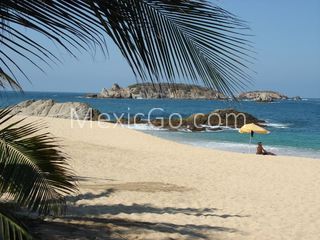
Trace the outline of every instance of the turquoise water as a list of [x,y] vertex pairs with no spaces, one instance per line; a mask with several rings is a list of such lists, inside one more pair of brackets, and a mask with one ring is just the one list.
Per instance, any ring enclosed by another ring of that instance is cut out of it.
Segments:
[[[267,148],[279,154],[286,155],[295,155],[313,157],[320,157],[320,99],[305,99],[302,101],[284,101],[269,103],[241,102],[229,102],[201,100],[139,99],[91,99],[83,98],[81,93],[50,93],[28,92],[21,94],[8,92],[1,94],[0,101],[1,107],[17,103],[27,99],[46,99],[51,98],[58,102],[75,101],[85,102],[105,113],[112,114],[119,116],[123,113],[128,114],[144,113],[146,117],[151,108],[162,108],[163,111],[157,110],[152,113],[151,117],[167,117],[174,112],[180,113],[183,117],[191,115],[193,113],[207,113],[216,109],[229,108],[233,108],[250,113],[260,119],[266,120],[271,134],[267,135],[256,135],[253,142],[262,141]],[[135,126],[136,128],[151,134],[189,144],[213,148],[223,149],[240,152],[248,152],[248,135],[240,134],[235,130],[228,129],[218,132],[196,132],[198,133],[161,131],[145,126]],[[252,145],[250,151],[254,151],[254,145]]]

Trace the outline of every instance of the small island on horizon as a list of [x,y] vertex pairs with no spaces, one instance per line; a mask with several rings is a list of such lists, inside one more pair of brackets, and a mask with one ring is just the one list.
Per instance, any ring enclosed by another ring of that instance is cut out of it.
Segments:
[[[192,84],[172,83],[174,84],[164,83],[159,84],[147,83],[139,83],[131,85],[127,87],[122,87],[118,84],[114,83],[110,89],[103,88],[100,93],[90,93],[85,95],[85,97],[90,98],[106,98],[129,99],[162,99],[160,98],[169,99],[190,99],[197,100],[195,99],[214,100],[231,100],[231,98],[220,92],[216,90],[206,88],[202,86]],[[235,98],[238,100],[243,101],[270,102],[282,100],[302,100],[300,96],[289,97],[281,93],[275,91],[267,90],[259,90],[255,91],[250,91],[241,93]]]

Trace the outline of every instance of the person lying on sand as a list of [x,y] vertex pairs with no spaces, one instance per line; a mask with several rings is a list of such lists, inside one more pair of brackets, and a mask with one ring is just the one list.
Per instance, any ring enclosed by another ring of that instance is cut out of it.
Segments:
[[266,151],[263,147],[262,144],[262,142],[258,142],[258,144],[256,154],[259,155],[277,155],[271,152]]

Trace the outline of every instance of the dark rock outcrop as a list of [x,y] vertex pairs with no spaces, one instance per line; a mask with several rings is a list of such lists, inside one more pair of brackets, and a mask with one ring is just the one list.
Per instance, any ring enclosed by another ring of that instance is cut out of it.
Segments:
[[179,119],[171,119],[171,121],[168,119],[155,119],[151,120],[151,124],[157,127],[161,127],[170,130],[180,130],[199,131],[203,131],[207,130],[214,131],[220,130],[224,127],[233,128],[241,128],[244,124],[253,123],[263,126],[265,121],[259,119],[246,112],[240,112],[234,109],[221,109],[205,114],[193,114],[186,118],[182,119],[182,121]]
[[[15,114],[29,116],[34,116],[49,117],[70,119],[91,120],[95,121],[99,119],[100,112],[98,110],[91,108],[88,104],[79,102],[72,102],[58,103],[51,99],[46,100],[27,100],[13,106],[12,107],[12,114]],[[73,109],[73,114],[71,113]]]
[[129,86],[125,88],[120,87],[118,84],[114,84],[111,89],[104,89],[98,94],[89,94],[85,97],[110,98],[133,98],[138,99],[143,98],[150,99],[159,98],[182,99],[200,99],[223,100],[229,99],[223,94],[213,90],[207,89],[207,88],[195,85],[181,84],[169,84],[165,83],[159,84],[143,83],[145,84],[136,84]]

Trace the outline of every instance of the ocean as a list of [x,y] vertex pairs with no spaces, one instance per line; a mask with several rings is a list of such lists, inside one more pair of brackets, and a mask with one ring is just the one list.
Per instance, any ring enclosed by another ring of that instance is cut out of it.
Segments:
[[180,113],[184,118],[194,113],[208,113],[217,109],[232,108],[250,113],[254,116],[267,122],[267,128],[271,133],[267,135],[260,135],[256,134],[251,145],[248,144],[249,138],[248,134],[239,134],[237,130],[226,128],[221,131],[207,132],[175,132],[163,130],[145,125],[135,125],[129,127],[149,134],[187,144],[216,149],[247,153],[248,152],[254,153],[255,149],[255,144],[260,141],[263,142],[265,148],[279,155],[288,155],[301,156],[315,158],[320,158],[320,99],[310,98],[299,101],[286,100],[268,103],[259,103],[247,101],[236,102],[224,101],[200,100],[145,99],[95,99],[83,98],[84,94],[78,93],[44,92],[26,92],[22,94],[13,92],[2,92],[0,95],[0,107],[8,106],[29,99],[53,99],[58,102],[75,101],[87,103],[104,113],[108,113],[110,116],[133,115],[137,113],[143,113],[146,117],[150,110],[155,109],[151,114],[152,118],[159,117],[167,117],[173,113]]

